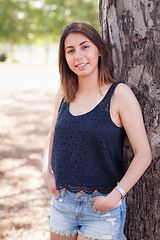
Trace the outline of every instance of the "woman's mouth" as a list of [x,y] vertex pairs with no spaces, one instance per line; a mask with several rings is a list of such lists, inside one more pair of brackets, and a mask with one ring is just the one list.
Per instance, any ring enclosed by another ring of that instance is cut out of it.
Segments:
[[81,64],[77,64],[76,67],[82,69],[80,68],[84,68],[87,64],[88,66],[88,63],[79,63]]

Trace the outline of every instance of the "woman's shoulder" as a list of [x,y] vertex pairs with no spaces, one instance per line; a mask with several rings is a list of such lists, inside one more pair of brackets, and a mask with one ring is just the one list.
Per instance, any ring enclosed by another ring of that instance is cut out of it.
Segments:
[[58,111],[61,103],[64,96],[63,92],[61,88],[59,88],[56,93],[55,96],[53,107],[53,118],[52,123],[51,132],[54,132],[55,124],[56,124],[56,120],[58,115]]
[[123,83],[119,83],[116,88],[114,93],[115,97],[116,98],[118,103],[119,103],[119,107],[123,107],[123,108],[127,106],[127,105],[129,106],[133,106],[137,105],[138,102],[136,97],[131,89],[127,84]]
[[121,82],[117,85],[117,86],[115,90],[115,94],[117,97],[121,97],[126,99],[127,98],[133,96],[134,96],[134,94],[130,87],[126,84]]
[[125,83],[121,82],[119,82],[117,86],[115,91],[121,94],[124,93],[131,91],[132,91],[130,87]]
[[55,110],[58,110],[62,101],[63,97],[64,99],[64,94],[62,88],[59,88],[56,93],[55,97],[54,106]]

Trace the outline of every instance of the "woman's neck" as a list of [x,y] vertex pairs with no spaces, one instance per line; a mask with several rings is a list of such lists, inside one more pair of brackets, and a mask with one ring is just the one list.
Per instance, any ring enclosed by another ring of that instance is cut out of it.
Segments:
[[98,73],[97,76],[88,77],[84,77],[78,78],[78,92],[81,93],[88,94],[99,89],[98,82]]

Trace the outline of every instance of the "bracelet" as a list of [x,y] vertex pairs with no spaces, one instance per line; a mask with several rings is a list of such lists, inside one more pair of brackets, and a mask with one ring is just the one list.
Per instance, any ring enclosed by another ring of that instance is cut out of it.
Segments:
[[123,199],[126,195],[126,192],[118,185],[114,188],[119,191]]

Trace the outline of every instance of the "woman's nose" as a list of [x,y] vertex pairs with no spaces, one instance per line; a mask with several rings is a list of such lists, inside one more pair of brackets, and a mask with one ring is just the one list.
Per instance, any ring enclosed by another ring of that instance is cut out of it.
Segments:
[[75,59],[82,59],[83,57],[83,53],[79,50],[77,50],[75,54]]

